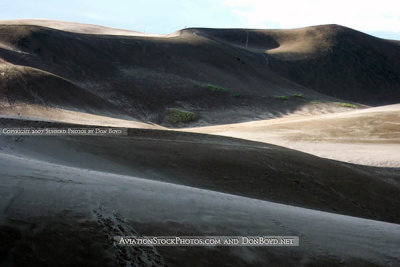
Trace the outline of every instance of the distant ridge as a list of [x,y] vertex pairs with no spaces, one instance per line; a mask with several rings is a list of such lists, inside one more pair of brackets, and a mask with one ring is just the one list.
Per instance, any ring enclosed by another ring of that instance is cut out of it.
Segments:
[[[313,101],[325,101],[329,102],[348,101],[370,105],[380,105],[400,102],[400,45],[396,42],[378,38],[338,25],[326,25],[287,30],[222,29],[188,28],[169,35],[150,36],[140,33],[91,25],[45,20],[0,21],[0,61],[3,65],[0,69],[12,69],[21,66],[29,67],[33,71],[43,71],[68,82],[86,94],[92,94],[98,103],[103,102],[102,106],[118,106],[119,113],[115,117],[124,116],[164,125],[171,126],[166,118],[172,108],[195,113],[197,120],[172,126],[180,127],[238,122],[275,117],[292,112]],[[97,114],[103,112],[87,103],[78,103],[78,98],[62,97],[63,101],[54,101],[54,89],[46,87],[48,83],[32,83],[32,88],[44,101],[35,100],[15,94],[21,90],[0,88],[1,98],[22,103],[26,102],[53,107],[82,109]],[[58,83],[57,90],[64,93],[71,89],[65,89],[66,83]],[[20,87],[29,81],[18,78],[13,86]],[[224,89],[219,91],[210,90],[209,86]],[[7,86],[3,80],[0,87]]]

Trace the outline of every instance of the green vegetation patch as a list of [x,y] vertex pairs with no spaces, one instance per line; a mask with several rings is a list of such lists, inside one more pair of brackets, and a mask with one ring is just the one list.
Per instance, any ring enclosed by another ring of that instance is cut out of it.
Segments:
[[237,98],[241,97],[241,94],[235,93],[237,94],[232,94],[233,97],[239,97]]
[[336,103],[344,107],[356,108],[360,107],[358,105],[350,103],[342,102],[338,102]]
[[196,120],[198,116],[197,115],[196,113],[182,110],[175,108],[173,108],[169,110],[167,115],[165,116],[164,121],[168,123],[176,124],[183,123],[188,123]]
[[305,98],[305,96],[304,95],[300,93],[295,93],[297,94],[293,94],[293,97],[300,98]]
[[288,100],[288,97],[286,96],[277,96],[275,97],[284,101]]
[[211,84],[207,84],[206,86],[207,90],[214,92],[228,92],[228,89],[221,87],[216,86]]

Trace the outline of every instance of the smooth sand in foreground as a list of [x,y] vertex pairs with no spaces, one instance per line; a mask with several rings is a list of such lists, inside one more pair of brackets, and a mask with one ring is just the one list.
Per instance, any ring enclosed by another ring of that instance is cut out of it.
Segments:
[[[115,266],[117,261],[126,263],[139,262],[144,259],[153,266],[173,265],[185,266],[194,261],[201,266],[217,265],[222,266],[260,266],[268,263],[274,266],[324,266],[329,263],[333,266],[374,266],[374,264],[393,266],[400,258],[398,249],[400,229],[399,225],[324,212],[247,198],[184,186],[89,170],[64,166],[8,154],[0,153],[0,176],[2,180],[0,203],[0,218],[14,223],[0,229],[0,233],[5,237],[9,232],[20,234],[20,240],[11,240],[9,244],[15,257],[30,249],[28,256],[34,259],[45,257],[46,261],[55,264],[63,254],[85,254],[88,248],[97,251],[84,257],[83,262],[94,265]],[[202,247],[190,248],[139,248],[111,246],[113,236],[140,235],[164,235],[166,234],[179,236],[196,235],[270,235],[299,236],[301,245],[297,247],[274,248],[238,247],[230,249],[226,247],[206,248]],[[83,265],[78,257],[65,257],[65,263],[72,266]],[[63,239],[63,250],[48,245],[48,243]],[[34,234],[28,234],[23,230],[26,225],[34,227]],[[23,265],[31,263],[26,255],[18,259]],[[80,241],[88,245],[79,247]],[[115,253],[116,257],[106,257]]]

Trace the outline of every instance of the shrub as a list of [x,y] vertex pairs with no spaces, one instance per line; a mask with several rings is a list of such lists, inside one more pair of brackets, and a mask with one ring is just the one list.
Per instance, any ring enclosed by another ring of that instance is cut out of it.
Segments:
[[170,123],[175,124],[182,123],[186,123],[194,121],[198,118],[197,117],[196,113],[187,111],[185,111],[175,108],[172,109],[171,108],[166,116],[165,115],[164,121]]
[[300,98],[305,98],[303,94],[299,93],[295,93],[297,94],[293,94],[293,97]]
[[357,108],[358,108],[358,105],[344,102],[339,102],[336,104],[338,104],[344,107]]
[[286,96],[276,96],[276,98],[278,98],[284,101],[288,100],[288,97]]

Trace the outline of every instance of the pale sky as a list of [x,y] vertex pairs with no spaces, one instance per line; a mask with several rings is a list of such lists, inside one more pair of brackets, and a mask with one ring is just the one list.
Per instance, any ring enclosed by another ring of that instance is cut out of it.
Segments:
[[339,24],[380,37],[400,40],[400,0],[361,1],[357,0],[329,0],[325,1],[313,0],[207,0],[111,0],[36,0],[29,1],[23,0],[0,0],[0,19],[40,18],[61,20],[102,25],[112,27],[152,33],[170,33],[186,27],[242,28],[292,28],[331,23]]

